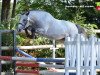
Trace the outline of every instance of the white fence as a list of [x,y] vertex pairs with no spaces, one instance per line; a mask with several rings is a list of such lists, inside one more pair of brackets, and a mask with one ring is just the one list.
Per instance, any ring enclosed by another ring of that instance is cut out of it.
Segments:
[[69,75],[69,70],[74,70],[76,71],[76,75],[96,75],[96,70],[99,69],[100,69],[100,53],[99,55],[100,51],[100,39],[96,38],[97,37],[92,36],[88,39],[82,38],[81,35],[78,35],[77,37],[73,39],[71,38],[66,38],[65,45],[65,75]]

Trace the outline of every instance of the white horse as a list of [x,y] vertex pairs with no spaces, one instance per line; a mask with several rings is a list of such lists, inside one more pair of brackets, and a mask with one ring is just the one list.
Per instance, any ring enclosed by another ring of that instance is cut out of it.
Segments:
[[[84,30],[81,26],[75,24],[69,21],[55,19],[50,13],[44,11],[36,10],[32,10],[34,11],[29,11],[21,15],[18,27],[17,31],[18,29],[19,33],[20,31],[25,30],[26,33],[28,37],[32,37],[30,38],[34,37],[35,33],[39,34],[50,39],[52,39],[59,40],[64,38],[68,36],[71,37],[73,37],[78,34],[84,34],[85,31]],[[31,31],[32,34],[30,35],[29,36],[28,30]]]

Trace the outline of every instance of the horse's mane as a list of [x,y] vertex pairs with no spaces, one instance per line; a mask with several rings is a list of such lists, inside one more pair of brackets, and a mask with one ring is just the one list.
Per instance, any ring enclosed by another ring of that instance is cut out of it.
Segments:
[[23,15],[27,13],[32,11],[39,12],[44,12],[50,14],[50,13],[43,10],[27,10],[29,11],[25,11],[21,13]]

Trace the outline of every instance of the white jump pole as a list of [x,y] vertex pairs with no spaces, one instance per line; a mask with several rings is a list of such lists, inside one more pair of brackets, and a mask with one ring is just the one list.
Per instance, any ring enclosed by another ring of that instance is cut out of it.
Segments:
[[[53,50],[52,57],[54,60],[56,56],[55,52],[56,54],[56,43],[54,39],[53,42]],[[55,64],[54,62],[53,64]]]
[[80,42],[81,38],[80,35],[75,36],[77,37],[76,40],[77,41],[76,44],[76,75],[81,75],[81,62],[80,62],[81,60],[80,57],[81,59],[80,52],[81,54],[80,49],[81,49],[80,45],[81,41]]

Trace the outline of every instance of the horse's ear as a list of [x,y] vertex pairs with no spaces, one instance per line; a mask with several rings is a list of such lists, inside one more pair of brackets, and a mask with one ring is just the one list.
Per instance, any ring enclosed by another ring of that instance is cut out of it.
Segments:
[[30,12],[29,11],[25,13],[27,16],[28,16]]

